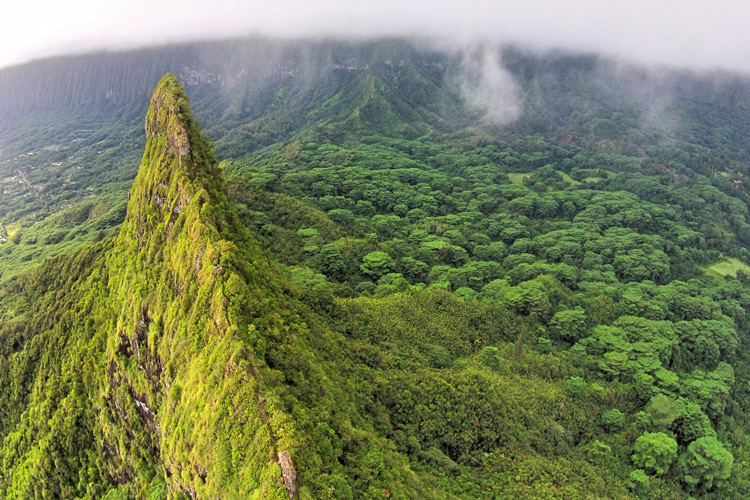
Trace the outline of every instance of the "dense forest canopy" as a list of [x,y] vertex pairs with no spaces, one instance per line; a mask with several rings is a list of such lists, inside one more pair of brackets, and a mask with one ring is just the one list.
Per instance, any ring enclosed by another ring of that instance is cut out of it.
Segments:
[[737,75],[655,71],[589,56],[482,47],[448,54],[397,40],[361,43],[268,41],[256,39],[54,59],[0,71],[0,388],[0,498],[333,498],[716,498],[746,498],[750,492],[748,461],[750,254],[748,195],[750,80]]

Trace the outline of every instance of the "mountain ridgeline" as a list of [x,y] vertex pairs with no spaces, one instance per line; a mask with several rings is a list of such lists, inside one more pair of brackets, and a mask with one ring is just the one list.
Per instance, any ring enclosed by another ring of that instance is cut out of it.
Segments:
[[[252,490],[263,489],[263,498],[287,498],[287,488],[297,496],[293,465],[279,459],[289,453],[276,447],[289,438],[277,427],[285,418],[265,408],[251,347],[252,292],[246,280],[263,283],[263,300],[270,301],[273,294],[272,278],[250,267],[253,243],[239,227],[209,145],[196,128],[182,88],[173,77],[164,77],[154,92],[146,121],[146,151],[130,196],[126,220],[118,237],[81,252],[70,264],[69,286],[52,291],[74,298],[58,319],[60,304],[51,303],[28,318],[29,344],[57,345],[41,352],[48,363],[29,364],[24,358],[30,347],[13,358],[12,365],[28,369],[15,396],[24,402],[5,418],[3,492],[10,498],[102,497],[113,481],[133,485],[132,492],[167,490],[181,492],[193,498],[245,498]],[[34,291],[52,270],[43,268],[20,282]],[[44,412],[30,420],[22,415],[33,409]],[[281,463],[287,468],[288,486],[283,482]],[[225,476],[224,480],[207,482],[205,478]],[[3,375],[10,377],[14,370],[7,365]],[[25,435],[38,436],[29,442],[21,437]],[[158,470],[157,485],[149,483]],[[244,247],[239,251],[232,239]]]
[[0,499],[300,499],[737,499],[750,497],[750,224],[748,171],[750,84],[744,76],[637,68],[590,56],[482,46],[446,51],[396,40],[356,43],[254,40],[208,43],[49,60],[0,71],[0,450]]
[[[351,43],[331,41],[284,41],[241,39],[118,52],[61,57],[0,70],[0,242],[14,238],[22,244],[0,246],[0,283],[51,256],[68,252],[117,229],[124,217],[126,199],[145,141],[141,124],[152,88],[163,73],[171,72],[186,83],[194,108],[221,159],[246,159],[273,145],[320,139],[337,142],[375,135],[411,140],[432,135],[437,143],[462,134],[504,150],[503,143],[538,133],[572,158],[576,147],[606,155],[606,163],[616,162],[615,155],[677,164],[710,177],[724,171],[727,188],[747,174],[750,117],[750,83],[746,77],[730,74],[694,74],[686,71],[638,68],[593,55],[540,54],[517,48],[461,47],[448,50],[397,40]],[[531,139],[523,148],[539,155],[534,166],[545,166],[557,153]],[[680,157],[689,149],[690,158]]]

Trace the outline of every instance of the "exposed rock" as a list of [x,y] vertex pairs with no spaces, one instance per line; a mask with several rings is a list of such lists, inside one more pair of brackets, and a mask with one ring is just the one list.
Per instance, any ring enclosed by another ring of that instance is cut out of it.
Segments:
[[291,456],[288,451],[282,451],[278,453],[278,462],[282,470],[282,475],[291,499],[296,499],[300,495],[298,495],[296,479],[296,471]]

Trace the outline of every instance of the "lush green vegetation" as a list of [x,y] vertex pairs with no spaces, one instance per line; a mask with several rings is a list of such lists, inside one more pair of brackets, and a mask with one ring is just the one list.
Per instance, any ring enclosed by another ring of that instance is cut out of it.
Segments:
[[80,247],[113,234],[124,219],[127,191],[132,183],[133,165],[137,164],[137,151],[142,148],[140,134],[133,132],[134,127],[97,121],[83,121],[75,127],[32,126],[32,131],[21,136],[5,132],[2,140],[11,146],[4,155],[0,155],[0,283],[5,282],[17,274],[38,264],[47,257],[68,253]]
[[711,275],[717,276],[723,278],[730,276],[731,277],[736,277],[738,273],[750,274],[750,266],[744,262],[736,258],[729,258],[715,263],[707,267],[706,272]]
[[[681,128],[666,131],[612,83],[607,91],[581,77],[591,70],[586,58],[538,61],[515,54],[509,66],[529,94],[529,112],[511,127],[499,128],[464,110],[438,65],[347,64],[325,89],[278,77],[246,124],[235,127],[227,116],[211,124],[221,164],[193,119],[181,86],[170,76],[160,81],[147,114],[145,154],[128,199],[113,187],[127,178],[102,184],[96,197],[71,197],[70,207],[32,200],[26,220],[23,198],[13,197],[12,217],[3,219],[6,283],[0,293],[0,497],[9,498],[287,498],[289,493],[302,499],[469,498],[746,498],[750,493],[748,332],[750,216],[744,182],[747,154],[738,135],[746,118],[727,109],[747,109],[748,88],[678,76],[688,96],[704,92],[714,97],[680,101]],[[84,245],[17,276],[19,260],[30,266],[47,256]]]

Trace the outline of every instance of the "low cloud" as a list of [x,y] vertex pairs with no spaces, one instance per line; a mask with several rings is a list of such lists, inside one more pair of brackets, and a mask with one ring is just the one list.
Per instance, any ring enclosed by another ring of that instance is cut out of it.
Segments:
[[456,84],[467,107],[472,110],[482,113],[485,120],[496,125],[506,125],[517,119],[522,111],[521,90],[513,76],[502,64],[500,51],[484,44],[483,46],[464,49],[461,54],[460,61],[460,72],[455,78]]
[[303,0],[193,0],[189,2],[170,0],[72,0],[63,2],[6,2],[0,18],[0,67],[44,56],[101,49],[125,49],[165,43],[256,35],[279,37],[342,37],[361,38],[390,36],[442,38],[461,44],[484,41],[518,43],[540,49],[559,48],[615,56],[636,62],[705,69],[718,68],[750,72],[750,39],[747,35],[750,17],[746,2],[735,0],[712,3],[699,0],[575,0],[564,2],[553,0],[460,0],[379,0],[318,0],[314,2]]

